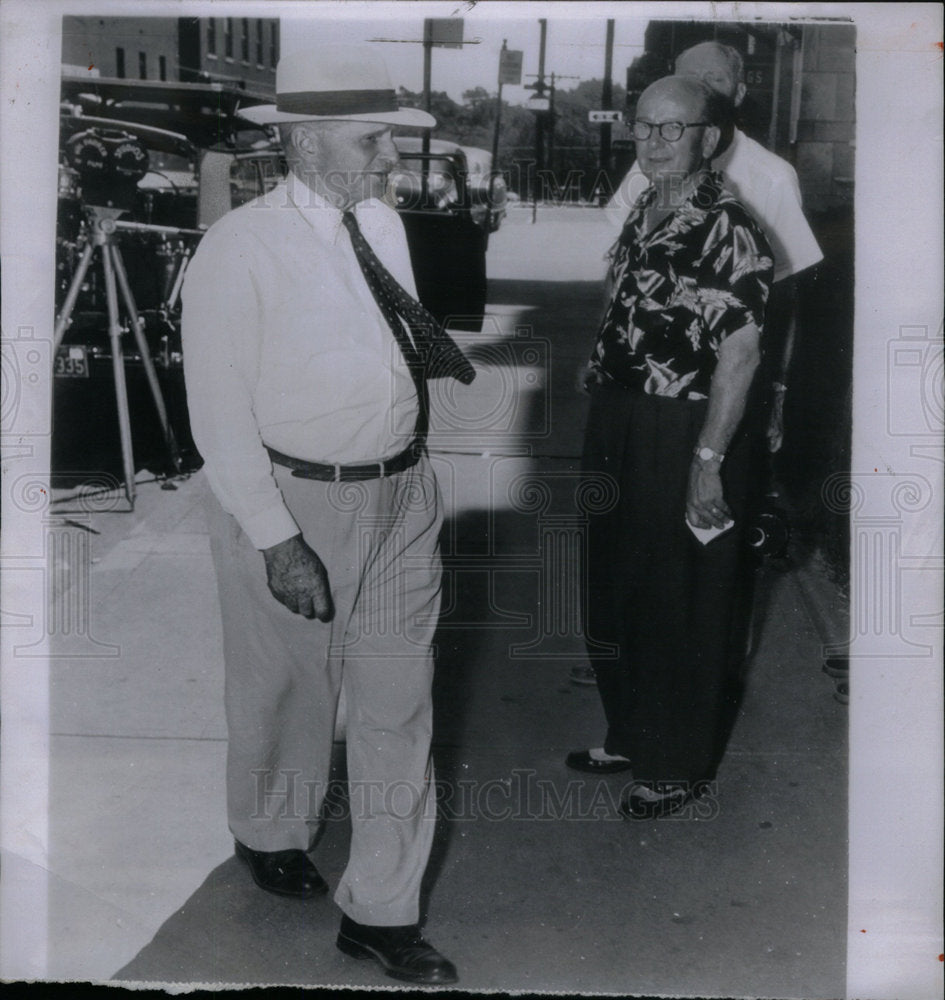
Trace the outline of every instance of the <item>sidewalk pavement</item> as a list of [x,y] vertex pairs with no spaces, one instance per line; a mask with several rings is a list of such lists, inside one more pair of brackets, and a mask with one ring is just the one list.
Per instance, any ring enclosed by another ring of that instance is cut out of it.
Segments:
[[[437,642],[435,754],[443,803],[425,901],[428,936],[460,967],[460,989],[779,997],[843,995],[846,933],[846,712],[820,668],[822,645],[845,637],[841,601],[819,599],[807,582],[817,569],[764,570],[757,647],[715,797],[680,819],[634,824],[617,817],[622,775],[594,780],[563,768],[566,751],[600,743],[603,721],[595,689],[569,684],[568,669],[583,660],[569,561],[575,532],[575,485],[583,403],[573,384],[600,306],[599,267],[587,259],[603,236],[594,219],[539,209],[538,224],[510,216],[489,249],[494,323],[482,337],[467,335],[482,375],[470,389],[439,388],[437,405],[452,418],[434,426],[431,449],[451,516],[444,539],[446,603]],[[170,490],[142,482],[135,514],[92,515],[89,634],[103,655],[51,663],[49,978],[372,986],[393,985],[373,967],[348,960],[333,947],[338,913],[329,900],[302,904],[260,894],[232,853],[224,800],[223,664],[216,592],[201,505],[207,483],[199,472]],[[331,885],[341,874],[347,846],[347,824],[329,820],[315,860]]]

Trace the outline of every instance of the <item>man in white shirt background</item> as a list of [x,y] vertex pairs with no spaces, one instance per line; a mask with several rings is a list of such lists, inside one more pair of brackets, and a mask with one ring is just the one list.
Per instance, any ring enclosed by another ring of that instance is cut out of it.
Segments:
[[435,356],[423,346],[439,339],[468,382],[474,374],[450,340],[424,323],[433,319],[419,307],[402,222],[382,197],[398,154],[391,138],[393,125],[432,127],[436,121],[423,111],[397,107],[385,66],[370,48],[335,46],[289,54],[278,63],[276,104],[246,108],[241,114],[258,125],[278,125],[289,173],[271,192],[225,215],[205,235],[189,267],[183,294],[183,350],[191,425],[211,489],[210,534],[223,620],[226,681],[228,821],[239,855],[262,890],[308,900],[328,891],[310,856],[328,783],[337,707],[344,701],[352,837],[348,863],[333,896],[343,913],[337,946],[349,956],[376,959],[387,974],[413,983],[442,984],[456,981],[455,967],[419,935],[419,888],[429,856],[436,814],[432,760],[432,640],[439,608],[441,502],[425,447],[428,369]]

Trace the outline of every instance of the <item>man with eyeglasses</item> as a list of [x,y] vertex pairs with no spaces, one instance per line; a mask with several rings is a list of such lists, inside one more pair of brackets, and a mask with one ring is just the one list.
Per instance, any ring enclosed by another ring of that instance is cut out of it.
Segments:
[[[749,209],[763,229],[775,256],[774,280],[776,285],[821,261],[822,254],[803,212],[801,195],[797,174],[792,166],[735,127],[726,129],[713,159],[712,167],[723,175],[726,187]],[[693,46],[680,54],[675,61],[675,75],[695,77],[727,99],[736,110],[742,105],[747,93],[742,56],[733,47],[716,42],[704,42]],[[636,199],[648,185],[639,163],[635,163],[604,210],[608,219],[619,230]]]
[[[783,438],[783,406],[796,329],[796,275],[819,262],[823,256],[803,212],[801,192],[796,172],[791,165],[734,126],[723,136],[712,167],[722,173],[727,187],[750,211],[763,229],[774,253],[775,268],[770,315],[779,317],[782,325],[773,338],[781,348],[772,352],[771,393],[771,418],[767,431],[770,452],[779,451]],[[699,79],[731,102],[734,110],[740,108],[747,94],[742,56],[734,47],[710,41],[694,45],[680,54],[675,61],[675,74]],[[636,163],[605,210],[610,221],[619,228],[644,183],[642,173]]]
[[565,762],[573,769],[591,773],[634,772],[621,812],[630,819],[648,819],[678,812],[712,782],[724,745],[727,683],[743,652],[745,589],[749,582],[744,541],[760,428],[750,397],[760,359],[760,344],[773,269],[772,252],[758,224],[708,167],[730,113],[726,101],[699,80],[676,76],[657,81],[642,94],[632,127],[639,165],[649,185],[631,211],[610,256],[611,295],[592,354],[587,384],[591,396],[582,467],[589,477],[610,476],[618,487],[616,504],[589,517],[586,595],[588,647],[608,727],[603,747],[572,752]]
[[[726,188],[742,202],[762,228],[774,254],[774,276],[769,313],[776,328],[769,323],[766,386],[768,418],[767,435],[769,453],[776,453],[783,443],[783,410],[796,331],[796,275],[821,261],[823,256],[804,214],[799,183],[794,167],[728,122],[712,160],[712,167],[722,174]],[[730,102],[735,114],[747,95],[742,55],[733,47],[712,41],[696,44],[680,54],[675,61],[675,74],[700,80]],[[622,228],[627,214],[649,183],[638,162],[634,163],[603,212],[607,221],[617,232]],[[595,684],[596,677],[592,668],[583,664],[572,669],[571,680],[579,684]]]

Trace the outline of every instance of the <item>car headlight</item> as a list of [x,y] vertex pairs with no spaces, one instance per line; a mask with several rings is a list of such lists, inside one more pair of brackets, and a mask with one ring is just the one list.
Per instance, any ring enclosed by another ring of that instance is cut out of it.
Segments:
[[504,206],[507,200],[508,190],[507,185],[503,176],[497,173],[491,176],[487,184],[487,196],[490,206],[494,208]]

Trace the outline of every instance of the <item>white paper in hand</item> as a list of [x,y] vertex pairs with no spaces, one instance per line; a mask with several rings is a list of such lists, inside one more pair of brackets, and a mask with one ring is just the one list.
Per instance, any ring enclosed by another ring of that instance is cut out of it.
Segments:
[[723,527],[712,527],[704,528],[695,526],[690,523],[687,516],[683,515],[689,529],[698,541],[704,545],[708,544],[712,540],[729,531],[735,524],[734,520],[728,520]]

